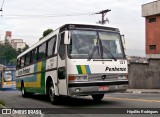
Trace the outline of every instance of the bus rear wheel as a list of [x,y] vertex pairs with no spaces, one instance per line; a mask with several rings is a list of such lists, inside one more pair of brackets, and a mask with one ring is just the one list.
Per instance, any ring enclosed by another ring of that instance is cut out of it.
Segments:
[[96,102],[100,102],[104,96],[104,94],[95,94],[93,95],[92,96],[93,100]]
[[24,84],[22,82],[21,87],[21,91],[22,97],[26,98],[27,97],[31,96],[33,94],[25,91]]
[[22,97],[27,97],[27,95],[24,88],[24,84],[22,82],[21,89]]
[[54,105],[58,104],[58,96],[55,95],[55,91],[52,81],[49,86],[48,93],[48,94],[51,104],[55,104]]

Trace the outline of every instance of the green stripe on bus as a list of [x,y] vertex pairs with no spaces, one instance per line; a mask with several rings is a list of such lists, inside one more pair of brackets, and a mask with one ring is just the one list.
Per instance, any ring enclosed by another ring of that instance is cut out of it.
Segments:
[[80,65],[78,65],[76,66],[79,74],[82,74],[82,70]]
[[[45,72],[42,72],[41,77],[41,85],[42,93],[45,93]],[[46,69],[46,61],[42,61],[42,69],[40,70],[45,71]]]

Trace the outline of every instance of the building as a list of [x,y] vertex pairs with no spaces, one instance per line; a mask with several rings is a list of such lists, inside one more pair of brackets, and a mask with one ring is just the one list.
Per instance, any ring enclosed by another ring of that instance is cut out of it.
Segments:
[[24,40],[22,39],[12,39],[11,42],[12,47],[16,49],[16,50],[25,48],[26,47],[26,43],[22,41]]
[[4,46],[5,42],[8,42],[14,49],[19,50],[17,49],[22,49],[26,47],[26,43],[22,41],[24,40],[22,39],[12,39],[12,32],[10,31],[6,31],[5,39],[4,40],[0,40],[0,44],[3,44]]
[[158,0],[156,1],[142,5],[142,17],[145,17],[145,23],[146,27],[145,31],[146,39],[146,57],[149,59],[160,59],[160,0]]
[[126,56],[126,57],[128,61],[128,63],[148,63],[147,59],[145,57],[133,56]]
[[12,39],[12,32],[10,31],[6,31],[5,40],[5,42],[9,42],[10,43]]
[[0,44],[4,45],[5,43],[5,41],[4,40],[0,40]]

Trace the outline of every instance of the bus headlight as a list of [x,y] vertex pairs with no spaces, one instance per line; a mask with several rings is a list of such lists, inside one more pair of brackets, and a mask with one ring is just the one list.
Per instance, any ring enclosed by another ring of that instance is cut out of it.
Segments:
[[118,75],[118,79],[122,79],[123,80],[128,78],[124,75],[120,75],[119,77]]
[[69,76],[69,81],[88,81],[88,77],[86,76]]

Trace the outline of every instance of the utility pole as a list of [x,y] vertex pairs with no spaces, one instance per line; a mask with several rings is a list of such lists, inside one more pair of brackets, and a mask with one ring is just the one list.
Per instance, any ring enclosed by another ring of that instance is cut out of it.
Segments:
[[104,18],[107,13],[111,11],[112,10],[106,9],[108,10],[103,10],[97,13],[94,14],[102,14],[102,20],[101,20],[97,23],[104,24],[105,24],[107,20],[108,22],[110,21],[106,18],[107,19]]

